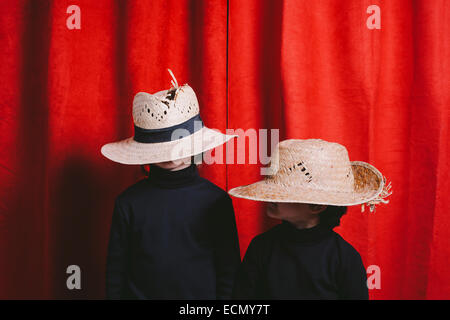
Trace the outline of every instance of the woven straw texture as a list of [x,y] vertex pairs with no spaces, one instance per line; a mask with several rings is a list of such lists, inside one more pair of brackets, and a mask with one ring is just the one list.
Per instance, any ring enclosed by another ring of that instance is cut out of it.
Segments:
[[292,202],[347,206],[362,204],[375,200],[381,193],[385,184],[382,174],[374,167],[368,163],[357,161],[350,162],[346,148],[339,144],[317,139],[302,140],[298,139],[290,139],[279,143],[272,157],[270,166],[271,174],[266,176],[264,180],[252,184],[231,189],[229,193],[234,196],[251,200],[275,202]]
[[157,129],[164,128],[176,125],[186,121],[199,113],[199,106],[197,98],[192,88],[189,85],[185,84],[180,87],[167,90],[163,90],[158,92],[153,95],[145,92],[140,92],[136,94],[133,103],[133,122],[139,127],[146,129]]
[[[223,144],[235,136],[233,135],[225,135],[217,131],[204,127],[185,137],[167,142],[153,143],[143,143],[135,141],[132,137],[116,142],[106,144],[101,148],[101,152],[104,156],[113,161],[124,164],[145,164],[162,162],[180,159],[198,154],[214,148]],[[172,72],[168,70],[173,79],[171,88],[167,90],[163,90],[153,94],[142,92],[136,94],[133,101],[133,108],[132,112],[134,125],[144,129],[159,129],[168,128],[182,123],[194,117],[199,114],[199,104],[194,90],[187,84],[179,86]]]
[[156,143],[140,143],[133,140],[133,137],[117,142],[110,143],[103,146],[101,150],[102,154],[109,159],[122,164],[145,164],[169,161],[180,159],[195,155],[214,148],[223,144],[235,136],[231,135],[226,135],[208,128],[204,127],[191,135],[181,139],[168,142]]

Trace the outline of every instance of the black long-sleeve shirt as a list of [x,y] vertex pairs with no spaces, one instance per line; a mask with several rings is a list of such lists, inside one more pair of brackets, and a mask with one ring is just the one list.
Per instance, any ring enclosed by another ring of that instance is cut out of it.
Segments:
[[270,230],[256,237],[251,241],[237,275],[232,298],[241,299],[368,299],[368,290],[366,282],[366,273],[359,253],[339,235],[331,229],[320,225],[307,229],[298,229],[287,222],[283,222]]
[[194,165],[178,171],[168,171],[152,165],[149,177],[141,180],[128,188],[116,198],[111,227],[106,270],[106,297],[112,299],[223,299],[230,298],[235,274],[240,262],[239,248],[233,206],[230,198],[226,192],[198,175],[197,167]]

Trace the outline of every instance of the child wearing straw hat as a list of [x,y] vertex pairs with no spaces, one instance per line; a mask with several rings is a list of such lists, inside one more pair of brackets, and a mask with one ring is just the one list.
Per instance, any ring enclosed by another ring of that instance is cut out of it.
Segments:
[[271,172],[264,180],[252,184],[231,189],[229,193],[234,196],[252,200],[268,202],[267,213],[269,217],[280,219],[282,223],[253,239],[248,248],[237,275],[232,297],[239,299],[368,299],[368,290],[366,282],[366,272],[360,255],[352,246],[332,229],[340,224],[340,218],[347,212],[347,206],[357,205],[368,206],[372,212],[377,204],[389,202],[384,199],[391,194],[389,185],[385,185],[385,179],[377,169],[368,163],[355,161],[350,162],[346,148],[342,145],[317,139],[301,140],[290,139],[280,142],[271,160]]
[[172,72],[168,70],[173,79],[171,88],[152,94],[141,92],[136,95],[133,102],[134,137],[104,145],[101,150],[102,154],[110,160],[127,165],[150,165],[148,176],[129,187],[116,198],[112,219],[106,266],[106,296],[110,299],[223,299],[230,298],[234,277],[240,262],[239,248],[234,213],[231,199],[225,191],[199,176],[196,165],[192,162],[193,156],[214,148],[234,137],[217,132],[204,126],[200,118],[197,98],[191,87],[186,84],[179,86]]

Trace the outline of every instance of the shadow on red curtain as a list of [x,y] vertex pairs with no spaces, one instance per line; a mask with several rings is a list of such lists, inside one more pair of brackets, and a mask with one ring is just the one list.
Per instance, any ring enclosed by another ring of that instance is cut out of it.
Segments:
[[[192,0],[112,1],[67,0],[39,1],[20,0],[0,2],[1,94],[0,115],[0,298],[56,298],[60,299],[103,298],[106,248],[114,199],[121,191],[142,177],[139,167],[115,164],[101,156],[100,148],[104,143],[132,136],[131,101],[138,91],[156,92],[168,87],[170,79],[166,69],[171,67],[180,83],[189,83],[197,93],[203,119],[208,126],[219,129],[280,129],[280,138],[319,138],[344,144],[348,148],[351,160],[362,160],[375,164],[392,182],[394,189],[390,204],[379,208],[375,214],[361,213],[359,208],[351,208],[337,231],[361,253],[365,266],[378,266],[380,271],[380,287],[369,290],[372,299],[423,299],[450,298],[450,276],[448,272],[450,227],[449,209],[448,138],[450,71],[450,3],[444,0],[400,1],[307,1],[299,0],[271,1],[249,0],[196,1]],[[234,198],[242,254],[253,237],[277,222],[264,217],[262,204]],[[260,164],[235,164],[201,165],[202,175],[226,189],[258,180]],[[81,266],[82,290],[68,290],[66,268],[71,265]],[[67,10],[71,4],[80,8],[80,29],[69,29],[67,21],[73,13]],[[367,23],[373,13],[368,8],[375,5],[379,8],[380,28],[370,28]]]

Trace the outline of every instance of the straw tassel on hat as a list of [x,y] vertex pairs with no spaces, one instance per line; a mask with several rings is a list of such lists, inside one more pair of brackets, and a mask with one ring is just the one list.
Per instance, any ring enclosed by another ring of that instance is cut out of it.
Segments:
[[252,200],[274,202],[306,203],[342,206],[362,205],[362,212],[366,204],[373,213],[377,204],[388,203],[387,197],[392,194],[390,183],[386,185],[386,180],[375,167],[365,162],[357,161],[350,161],[346,148],[339,144],[317,139],[302,140],[298,139],[290,139],[279,143],[271,159],[270,174],[263,180],[252,184],[231,189],[229,193],[233,196]]
[[101,149],[101,153],[110,160],[124,164],[134,164],[139,165],[176,160],[199,154],[225,143],[235,136],[227,135],[205,127],[200,117],[198,100],[192,88],[187,84],[179,86],[177,81],[171,70],[168,70],[172,78],[171,82],[172,86],[169,90],[164,90],[151,94],[143,92],[138,93],[134,96],[132,113],[134,125],[134,136],[123,140],[106,144]]

